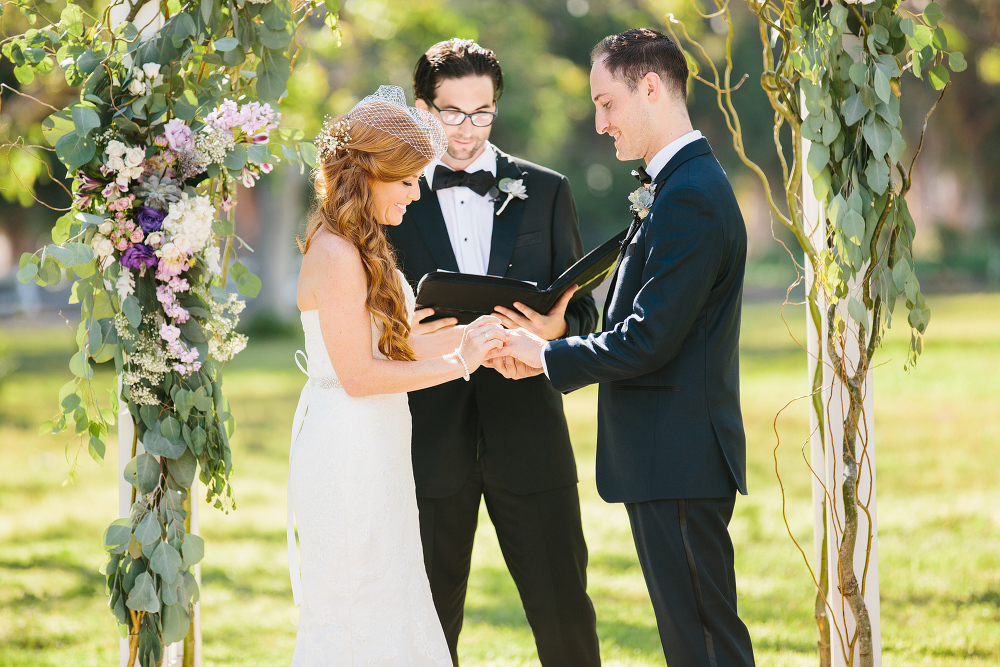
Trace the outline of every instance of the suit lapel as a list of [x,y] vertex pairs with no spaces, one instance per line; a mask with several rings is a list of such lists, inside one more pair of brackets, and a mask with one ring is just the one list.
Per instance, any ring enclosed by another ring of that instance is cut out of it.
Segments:
[[[525,203],[523,199],[513,198],[500,215],[496,215],[508,197],[507,193],[501,192],[494,203],[494,218],[487,275],[504,276],[510,262]],[[507,155],[495,149],[497,159],[497,183],[507,177],[514,180],[526,179],[527,173],[522,171]],[[530,184],[525,180],[524,185],[529,188],[528,196],[530,196]]]
[[426,246],[430,252],[438,268],[442,270],[458,272],[459,268],[454,253],[451,242],[436,193],[429,188],[426,177],[422,175],[419,180],[421,192],[420,199],[410,204],[409,208],[416,226]]
[[[654,202],[659,197],[666,179],[684,163],[696,157],[711,153],[711,148],[707,140],[703,137],[688,144],[678,151],[660,171],[654,180],[655,187]],[[611,289],[605,302],[602,321],[604,329],[608,329],[607,320],[611,297],[616,287],[621,265],[621,260],[628,245],[638,232],[641,225],[648,217],[630,230],[623,242],[622,251],[610,283]]]

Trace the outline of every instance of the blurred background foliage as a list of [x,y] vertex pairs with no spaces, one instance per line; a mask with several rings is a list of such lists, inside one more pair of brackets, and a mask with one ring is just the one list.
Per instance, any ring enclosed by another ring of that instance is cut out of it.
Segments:
[[[316,133],[325,115],[342,113],[381,83],[399,84],[412,96],[412,67],[421,53],[434,42],[452,37],[472,38],[496,52],[504,69],[506,86],[491,139],[499,148],[567,174],[574,189],[585,245],[589,250],[629,222],[625,198],[635,185],[629,174],[634,165],[617,163],[610,138],[595,134],[589,90],[589,51],[603,36],[637,26],[664,27],[672,12],[713,52],[721,55],[726,25],[719,19],[701,20],[688,0],[342,0],[340,34],[332,34],[318,17],[311,26],[309,59],[293,74],[282,108],[286,124],[302,128],[308,137]],[[971,66],[954,80],[931,122],[909,202],[919,229],[915,248],[930,290],[1000,285],[1000,138],[1000,4],[993,0],[940,0],[949,22],[945,26],[950,44],[964,52]],[[66,206],[68,196],[54,180],[63,177],[59,165],[43,150],[26,146],[45,144],[37,125],[50,111],[42,104],[15,94],[16,89],[58,108],[73,94],[57,75],[22,86],[14,76],[12,63],[1,58],[0,130],[16,146],[0,150],[0,316],[5,292],[14,294],[13,274],[19,254],[42,243],[57,213],[33,201],[31,191],[53,207]],[[293,314],[290,296],[298,265],[293,237],[301,230],[310,202],[308,175],[283,166],[253,192],[242,192],[237,210],[237,229],[258,251],[255,267],[265,279],[258,310],[282,316]],[[697,84],[690,87],[690,109],[696,127],[706,134],[737,190],[750,233],[749,289],[786,288],[795,274],[781,245],[775,239],[759,186],[736,158],[712,91]],[[777,176],[772,140],[773,116],[759,84],[760,50],[757,24],[742,1],[734,0],[737,27],[733,48],[735,63],[748,76],[735,98],[743,123],[748,153]],[[904,76],[909,104],[903,110],[907,143],[912,153],[934,92],[923,82]],[[4,37],[24,30],[28,23],[9,2],[0,22]],[[921,12],[928,0],[904,0],[904,7]],[[51,4],[54,17],[64,4],[57,0]]]

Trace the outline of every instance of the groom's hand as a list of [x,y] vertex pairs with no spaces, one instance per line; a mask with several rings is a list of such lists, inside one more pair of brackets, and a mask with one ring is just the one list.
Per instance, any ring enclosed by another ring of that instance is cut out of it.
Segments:
[[579,287],[575,285],[566,291],[554,305],[548,314],[542,314],[519,302],[513,304],[517,310],[512,310],[502,306],[495,306],[495,312],[507,329],[523,328],[546,340],[554,340],[562,337],[566,333],[568,326],[565,317],[565,311],[573,295]]
[[[541,368],[533,368],[514,358],[509,356],[498,356],[494,358],[486,360],[483,365],[498,371],[504,378],[517,380],[539,375],[543,372]],[[498,352],[502,352],[501,348]]]

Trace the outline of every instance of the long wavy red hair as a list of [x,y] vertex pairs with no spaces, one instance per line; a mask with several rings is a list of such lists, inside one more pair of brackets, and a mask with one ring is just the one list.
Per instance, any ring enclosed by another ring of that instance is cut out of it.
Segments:
[[[301,251],[305,253],[317,231],[323,228],[349,241],[359,250],[368,284],[367,307],[380,326],[381,332],[377,348],[388,358],[398,360],[415,360],[415,355],[408,342],[410,330],[407,308],[394,252],[376,215],[372,198],[372,185],[374,181],[393,182],[412,177],[428,164],[429,160],[411,145],[394,136],[361,122],[350,120],[347,132],[350,138],[346,148],[331,152],[313,174],[317,204],[310,216],[306,238],[300,244]],[[386,113],[394,114],[394,121],[416,125],[406,113],[392,109],[387,103]]]

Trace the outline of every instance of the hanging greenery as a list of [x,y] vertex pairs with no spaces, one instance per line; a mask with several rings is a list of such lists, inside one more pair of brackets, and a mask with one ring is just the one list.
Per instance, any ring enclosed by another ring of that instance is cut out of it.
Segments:
[[[222,366],[245,346],[246,338],[234,331],[244,302],[227,289],[231,278],[240,295],[255,297],[262,283],[239,259],[246,246],[235,233],[232,217],[237,182],[249,188],[283,159],[314,167],[315,149],[297,129],[281,127],[277,106],[300,53],[299,28],[309,16],[325,9],[327,25],[337,30],[337,0],[209,0],[161,2],[145,24],[137,18],[147,2],[115,1],[96,16],[71,1],[51,23],[4,40],[1,52],[16,65],[15,74],[22,84],[58,71],[78,93],[69,105],[49,115],[41,130],[72,180],[73,207],[56,222],[49,245],[21,257],[18,280],[47,286],[72,281],[71,303],[80,304],[81,318],[69,369],[75,377],[59,391],[59,413],[41,426],[44,433],[76,432],[94,460],[103,463],[109,426],[114,424],[120,400],[126,403],[134,425],[133,457],[124,470],[133,490],[130,516],[113,521],[104,534],[108,603],[130,645],[131,661],[149,667],[163,660],[164,646],[186,637],[199,592],[192,568],[205,554],[204,540],[190,533],[190,489],[197,474],[206,489],[206,500],[227,511],[235,505],[229,481],[232,468],[230,443],[235,423],[222,390]],[[94,365],[113,362],[121,385],[105,402],[92,385]],[[24,0],[17,7],[33,23],[44,19],[49,7]]]
[[[819,468],[809,470],[816,480],[824,480],[822,462],[836,456],[844,472],[837,490],[823,485],[822,516],[843,516],[833,535],[823,533],[821,562],[812,566],[800,546],[817,590],[815,606],[821,664],[830,665],[832,649],[840,652],[846,664],[874,665],[872,633],[864,593],[874,535],[870,514],[867,534],[859,534],[859,513],[868,515],[873,498],[858,491],[874,488],[863,387],[884,334],[901,305],[911,335],[906,367],[916,364],[930,316],[913,265],[914,221],[905,203],[927,122],[916,147],[907,153],[900,110],[905,72],[928,83],[943,94],[951,74],[967,68],[962,54],[949,48],[940,5],[930,2],[921,14],[905,10],[899,0],[745,0],[757,20],[763,55],[762,86],[774,110],[774,142],[781,169],[781,184],[774,188],[764,170],[745,152],[741,124],[733,103],[732,17],[728,0],[714,0],[715,11],[702,18],[723,20],[730,28],[721,70],[679,21],[668,15],[668,26],[686,52],[696,79],[714,90],[741,160],[759,176],[773,216],[793,234],[806,261],[792,254],[804,287],[815,340],[811,399],[816,431],[824,453]],[[829,420],[843,418],[843,442],[827,442]],[[851,616],[837,614],[827,590],[837,591]],[[817,207],[826,232],[817,234],[817,218],[806,213]],[[863,568],[855,569],[855,553],[863,548]],[[826,558],[828,541],[835,545],[833,565]],[[834,390],[834,383],[845,388],[844,399]],[[843,415],[830,405],[844,401]]]

